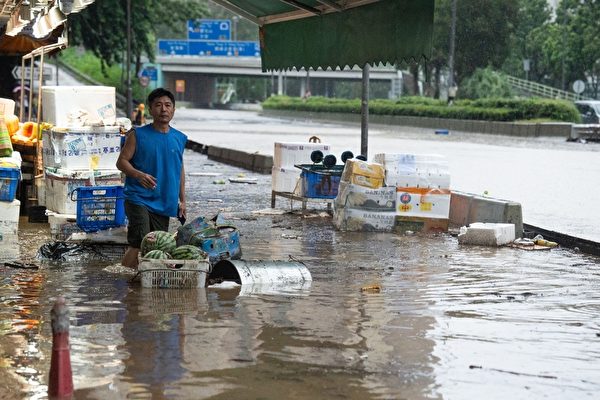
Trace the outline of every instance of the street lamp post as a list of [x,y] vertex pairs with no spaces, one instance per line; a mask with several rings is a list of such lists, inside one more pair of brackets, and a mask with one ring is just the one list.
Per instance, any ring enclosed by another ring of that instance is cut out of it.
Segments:
[[452,87],[455,85],[454,78],[454,65],[455,47],[456,25],[456,17],[457,7],[456,0],[451,0],[451,24],[449,52],[448,62],[449,68],[448,87]]

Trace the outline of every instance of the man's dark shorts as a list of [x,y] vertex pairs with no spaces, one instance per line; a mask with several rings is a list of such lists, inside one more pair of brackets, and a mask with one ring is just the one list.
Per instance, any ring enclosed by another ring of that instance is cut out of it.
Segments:
[[127,237],[128,244],[132,247],[139,249],[141,246],[141,242],[145,235],[150,232],[159,230],[164,231],[168,231],[169,223],[169,217],[156,214],[149,211],[146,207],[126,201],[125,202],[125,212],[129,222],[128,226]]

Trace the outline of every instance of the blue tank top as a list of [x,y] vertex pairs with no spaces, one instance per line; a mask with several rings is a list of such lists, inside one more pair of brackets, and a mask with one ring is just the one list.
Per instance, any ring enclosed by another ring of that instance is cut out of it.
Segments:
[[130,161],[133,167],[156,178],[156,189],[147,189],[142,186],[137,179],[126,177],[124,190],[125,198],[135,204],[143,205],[155,214],[173,217],[177,216],[179,196],[181,170],[183,163],[183,154],[187,138],[183,133],[171,127],[168,133],[159,132],[154,129],[152,123],[135,129],[136,145],[134,156]]

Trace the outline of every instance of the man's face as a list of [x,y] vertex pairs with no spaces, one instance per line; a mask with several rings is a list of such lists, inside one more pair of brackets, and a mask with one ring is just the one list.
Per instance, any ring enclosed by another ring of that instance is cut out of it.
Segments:
[[173,103],[168,96],[162,96],[162,97],[155,98],[150,106],[150,113],[152,116],[154,121],[162,123],[169,123],[173,117],[175,108]]

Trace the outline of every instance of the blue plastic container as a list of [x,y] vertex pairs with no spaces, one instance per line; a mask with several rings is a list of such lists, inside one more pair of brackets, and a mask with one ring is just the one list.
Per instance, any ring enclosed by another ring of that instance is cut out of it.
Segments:
[[18,168],[14,168],[0,167],[0,201],[11,202],[15,199],[19,180],[20,176],[20,171]]
[[302,183],[302,192],[304,197],[311,198],[334,199],[338,193],[339,185],[344,166],[342,165],[337,165],[330,168],[320,165],[297,165],[296,167],[302,169],[301,177]]
[[[93,232],[125,225],[125,218],[123,186],[86,186],[76,188],[71,194],[72,200],[77,202],[77,215],[76,222],[80,229],[86,232]],[[72,198],[75,193],[77,198]]]
[[239,237],[239,232],[235,227],[229,226],[219,226],[215,228],[218,232],[209,236],[199,235],[192,239],[191,244],[196,245],[208,254],[210,263],[213,264],[224,259],[237,259],[241,258],[241,249]]

